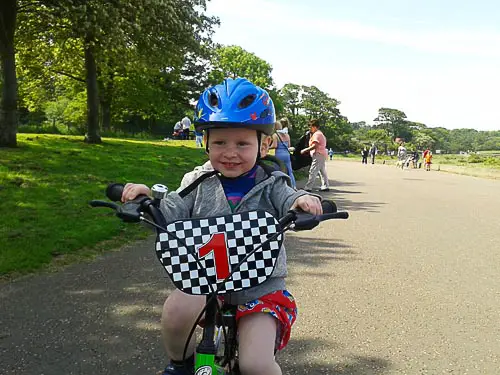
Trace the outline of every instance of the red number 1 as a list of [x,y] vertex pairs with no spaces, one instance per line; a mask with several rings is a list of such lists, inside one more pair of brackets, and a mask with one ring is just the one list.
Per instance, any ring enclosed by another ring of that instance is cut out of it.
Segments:
[[217,281],[223,280],[229,276],[230,272],[228,254],[228,252],[226,244],[225,233],[215,233],[206,244],[202,245],[198,250],[200,258],[204,258],[212,252],[213,252],[214,256],[215,266]]

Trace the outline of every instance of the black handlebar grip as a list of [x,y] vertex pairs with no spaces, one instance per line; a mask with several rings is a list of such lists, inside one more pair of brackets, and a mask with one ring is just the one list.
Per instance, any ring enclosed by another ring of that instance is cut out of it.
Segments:
[[118,183],[111,183],[113,184],[109,184],[106,190],[106,196],[112,201],[121,201],[122,195],[124,188],[124,184]]
[[336,213],[337,211],[337,207],[335,203],[333,201],[329,200],[322,200],[321,203],[323,211],[323,213]]
[[349,217],[349,213],[346,211],[341,211],[343,212],[338,212],[336,213],[338,217],[338,218],[343,219],[348,219]]

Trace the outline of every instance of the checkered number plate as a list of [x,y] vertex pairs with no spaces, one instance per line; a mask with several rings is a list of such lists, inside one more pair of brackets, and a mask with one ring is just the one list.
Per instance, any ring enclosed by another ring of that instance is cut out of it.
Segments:
[[[252,211],[230,215],[200,219],[180,220],[167,225],[167,232],[162,232],[157,235],[156,250],[159,259],[177,288],[189,294],[202,295],[211,293],[210,285],[221,294],[239,291],[257,286],[267,280],[273,272],[283,239],[283,234],[265,244],[253,254],[237,269],[236,266],[253,250],[279,231],[280,226],[276,218],[266,211]],[[201,271],[194,253],[206,272]],[[232,272],[232,277],[224,281]]]

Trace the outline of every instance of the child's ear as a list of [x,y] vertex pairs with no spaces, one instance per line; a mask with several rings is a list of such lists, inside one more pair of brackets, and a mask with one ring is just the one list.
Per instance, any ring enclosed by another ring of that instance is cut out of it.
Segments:
[[270,136],[264,135],[264,137],[261,143],[261,155],[263,156],[267,155],[268,152],[272,142],[272,138]]

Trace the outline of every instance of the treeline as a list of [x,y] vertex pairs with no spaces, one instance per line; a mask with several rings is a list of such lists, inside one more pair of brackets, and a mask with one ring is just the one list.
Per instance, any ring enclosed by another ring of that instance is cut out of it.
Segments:
[[354,139],[358,144],[370,144],[370,142],[376,142],[378,146],[391,151],[397,149],[399,141],[405,141],[407,148],[421,150],[428,148],[435,150],[440,150],[445,153],[457,153],[461,151],[475,151],[500,150],[500,131],[480,131],[473,129],[456,129],[450,130],[440,127],[428,128],[425,124],[408,121],[404,112],[396,109],[386,108],[380,108],[377,117],[375,117],[372,124],[368,124],[364,122],[351,123]]
[[375,142],[383,149],[391,150],[397,147],[395,140],[405,140],[410,147],[441,149],[448,152],[472,150],[500,150],[500,132],[481,132],[471,129],[449,130],[442,128],[429,128],[425,125],[408,121],[403,111],[389,108],[381,108],[371,124],[350,122],[339,110],[340,101],[315,87],[290,83],[280,88],[276,87],[272,77],[272,68],[269,63],[238,46],[220,46],[213,42],[212,35],[219,22],[218,18],[206,16],[205,0],[39,0],[2,0],[0,7],[0,16],[4,26],[0,39],[2,101],[0,115],[0,146],[16,146],[16,132],[45,132],[84,135],[87,142],[99,144],[101,135],[138,135],[169,136],[176,121],[186,115],[192,116],[194,102],[204,88],[227,77],[245,77],[270,91],[279,117],[286,116],[292,124],[291,136],[296,139],[307,129],[307,121],[312,118],[319,118],[329,143],[335,150],[356,150]]

